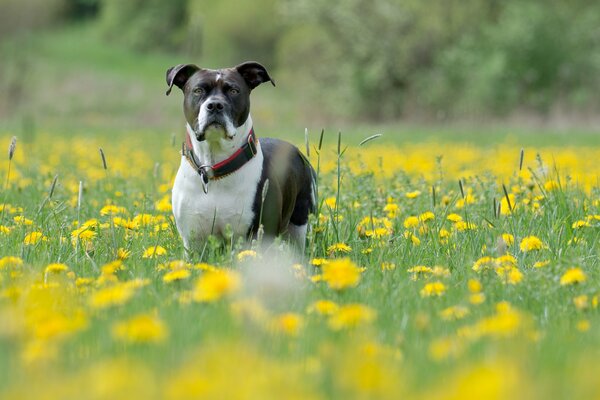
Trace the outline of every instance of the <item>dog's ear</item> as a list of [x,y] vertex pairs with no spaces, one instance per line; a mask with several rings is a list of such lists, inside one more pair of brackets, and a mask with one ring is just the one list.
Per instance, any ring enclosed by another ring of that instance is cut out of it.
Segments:
[[235,70],[237,70],[247,83],[251,90],[263,83],[269,81],[275,86],[275,82],[269,75],[265,67],[258,62],[248,61],[250,62],[245,62],[234,67]]
[[173,85],[175,85],[183,90],[183,87],[191,75],[201,69],[197,66],[192,64],[179,64],[179,65],[169,68],[166,73],[166,79],[168,86],[166,93],[167,97],[169,95],[172,89]]

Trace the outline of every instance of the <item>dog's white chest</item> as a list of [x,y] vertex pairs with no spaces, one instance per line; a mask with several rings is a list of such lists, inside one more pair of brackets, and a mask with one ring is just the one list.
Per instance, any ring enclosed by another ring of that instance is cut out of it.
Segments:
[[245,164],[242,168],[232,174],[217,180],[210,181],[208,185],[208,194],[203,191],[201,179],[197,172],[188,163],[183,156],[175,180],[172,195],[173,212],[178,230],[183,239],[185,247],[189,249],[202,242],[211,234],[221,236],[227,232],[228,227],[235,236],[246,236],[254,218],[253,205],[262,170],[263,154],[259,147],[256,156]]

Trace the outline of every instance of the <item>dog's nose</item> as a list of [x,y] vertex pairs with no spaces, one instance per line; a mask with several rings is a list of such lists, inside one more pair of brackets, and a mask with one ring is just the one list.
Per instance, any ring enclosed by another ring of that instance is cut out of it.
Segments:
[[212,100],[207,103],[206,108],[209,113],[219,113],[223,111],[224,107],[224,103],[218,100]]

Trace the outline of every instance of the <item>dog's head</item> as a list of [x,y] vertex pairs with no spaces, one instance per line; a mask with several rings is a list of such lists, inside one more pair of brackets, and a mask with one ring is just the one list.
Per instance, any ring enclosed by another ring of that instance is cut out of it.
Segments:
[[250,107],[250,92],[259,85],[268,81],[275,85],[264,66],[256,62],[246,62],[231,68],[216,70],[204,69],[192,64],[181,64],[167,69],[166,80],[169,87],[166,93],[168,96],[174,84],[184,92],[184,114],[189,125],[194,131],[197,141],[208,140],[233,139],[237,133],[237,128],[243,125],[248,118]]

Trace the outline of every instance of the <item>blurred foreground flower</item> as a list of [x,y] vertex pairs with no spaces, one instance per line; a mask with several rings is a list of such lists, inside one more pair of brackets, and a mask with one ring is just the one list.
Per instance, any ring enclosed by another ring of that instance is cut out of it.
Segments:
[[340,259],[332,260],[321,267],[323,271],[322,278],[323,281],[327,282],[330,288],[336,290],[341,290],[350,287],[356,287],[360,281],[361,273],[361,269],[348,258]]
[[328,322],[329,326],[334,330],[338,330],[346,328],[351,328],[372,322],[376,318],[377,314],[373,308],[362,304],[351,304],[340,306],[336,313],[332,314]]
[[581,283],[585,282],[588,278],[581,268],[576,267],[568,270],[561,276],[560,281],[560,285],[569,285]]
[[241,284],[241,278],[238,273],[230,270],[218,270],[214,271],[206,271],[196,282],[193,294],[193,299],[198,302],[213,302],[237,292],[240,288]]
[[421,296],[424,297],[433,297],[433,296],[437,297],[441,296],[445,293],[446,289],[446,287],[442,282],[436,281],[438,282],[431,282],[426,284],[420,292]]
[[157,317],[149,314],[140,314],[128,320],[116,323],[112,326],[112,334],[115,339],[126,342],[135,343],[158,343],[165,340],[168,334],[167,326]]

